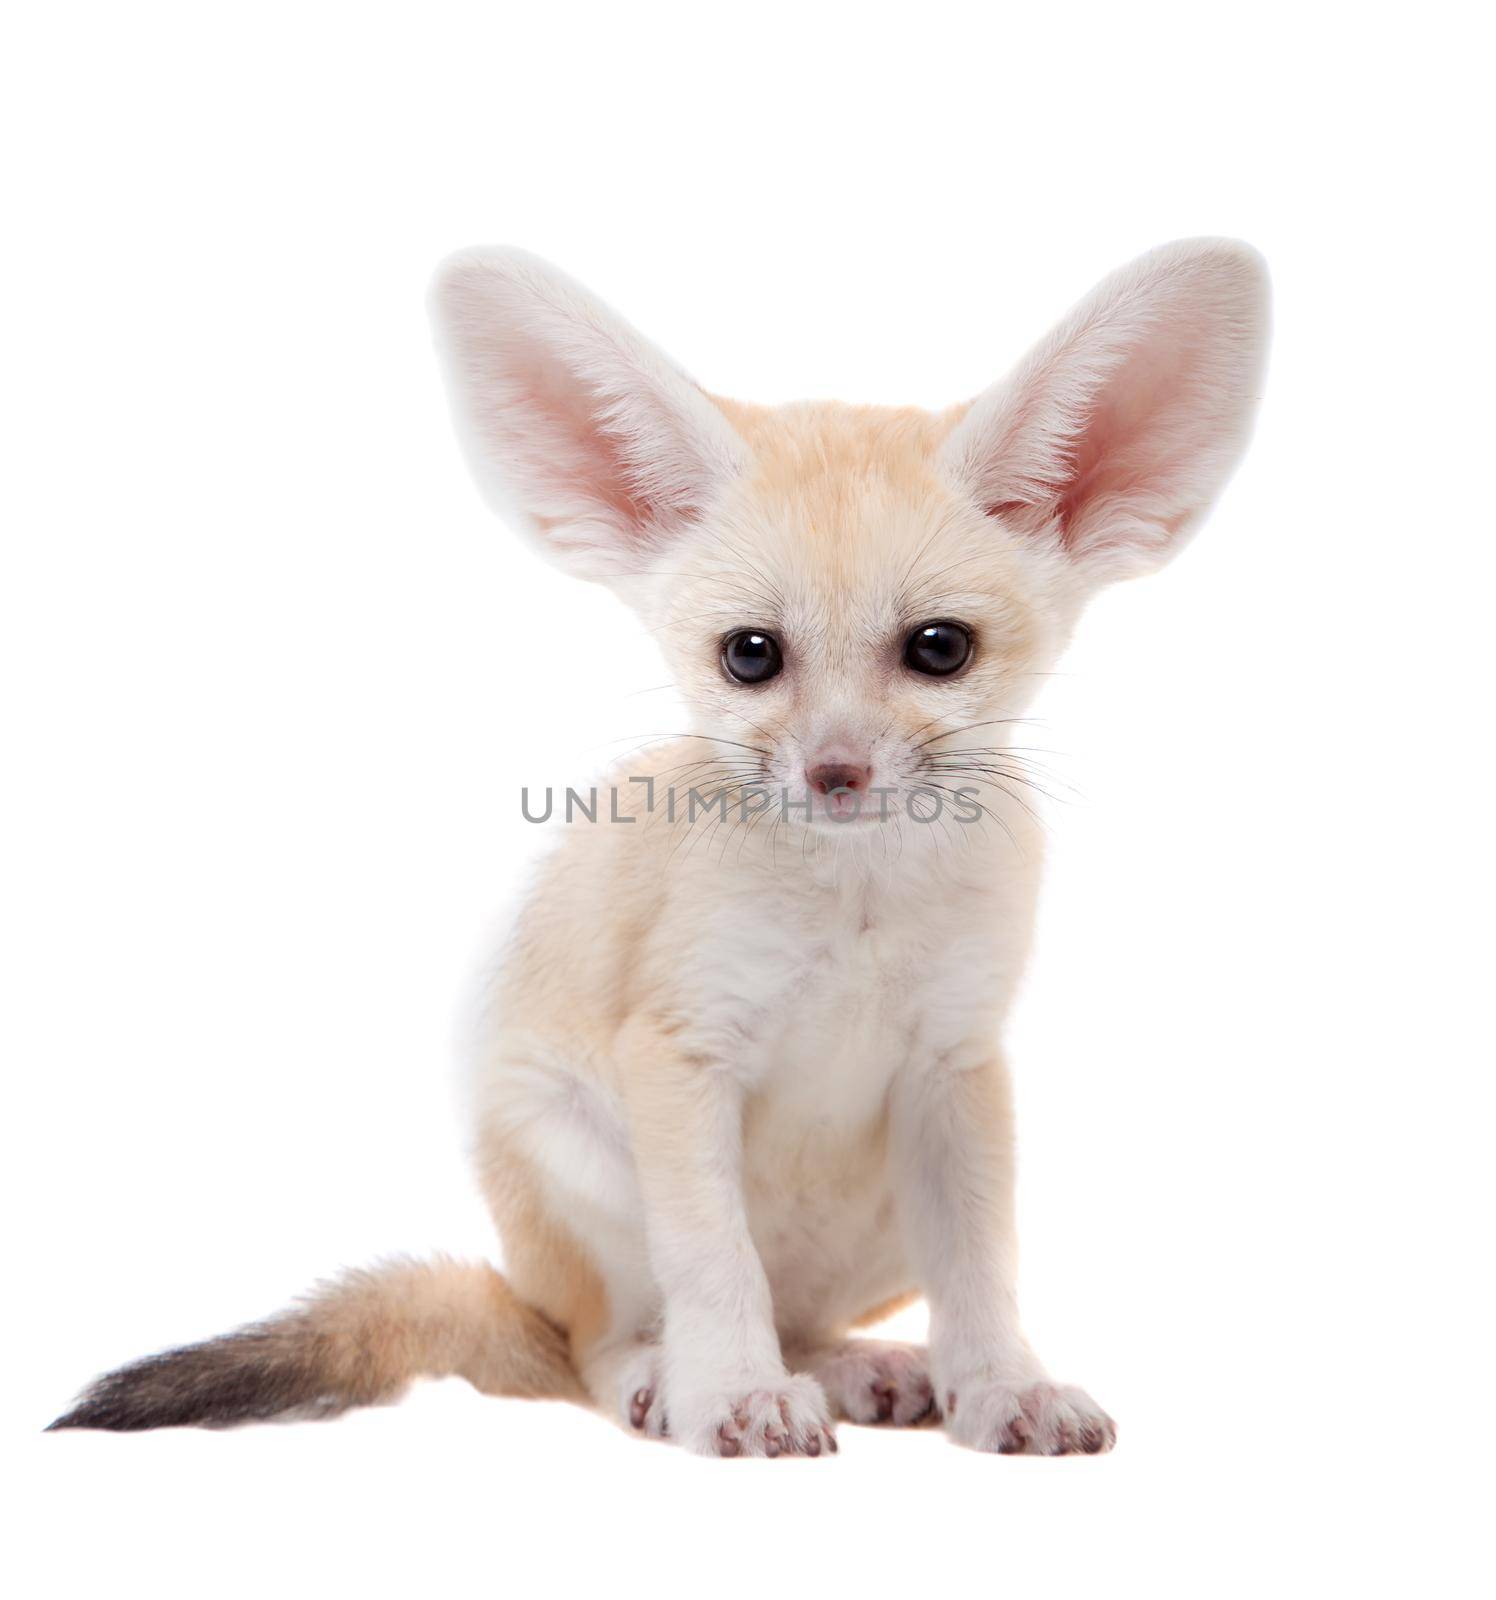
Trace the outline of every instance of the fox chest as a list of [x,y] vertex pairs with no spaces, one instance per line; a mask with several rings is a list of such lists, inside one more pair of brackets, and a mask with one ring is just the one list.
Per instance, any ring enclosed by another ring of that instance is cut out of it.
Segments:
[[897,1189],[890,1163],[890,1102],[892,1085],[941,1032],[940,1003],[921,959],[905,939],[861,932],[805,950],[796,981],[765,1012],[766,1026],[752,1053],[744,1126],[744,1186],[751,1231],[772,1288],[782,1332],[814,1324],[816,1317],[852,1318],[907,1289],[909,1276],[898,1219]]
[[992,952],[985,942],[953,938],[921,925],[856,924],[799,943],[762,997],[741,1066],[764,1127],[790,1138],[851,1132],[877,1120],[884,1112],[894,1076],[954,1047],[989,1023],[996,984]]
[[906,941],[869,931],[808,944],[800,951],[788,981],[765,1000],[761,1025],[744,1064],[756,1098],[764,1105],[765,1122],[798,1124],[803,1132],[822,1125],[843,1128],[859,1125],[875,1114],[885,1099],[890,1082],[922,1032],[925,1002],[918,973],[910,968]]

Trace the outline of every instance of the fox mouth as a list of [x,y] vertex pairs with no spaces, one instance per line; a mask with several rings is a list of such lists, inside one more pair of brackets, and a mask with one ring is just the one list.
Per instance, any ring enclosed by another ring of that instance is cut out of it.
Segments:
[[840,823],[863,820],[865,795],[850,786],[840,786],[830,790],[823,796],[817,809],[824,819]]
[[885,789],[869,793],[848,786],[835,788],[823,794],[810,796],[808,820],[811,825],[829,831],[885,823],[894,817],[898,801],[895,790]]
[[874,810],[840,813],[821,810],[814,813],[810,820],[811,826],[833,832],[844,829],[852,829],[880,824],[884,819]]

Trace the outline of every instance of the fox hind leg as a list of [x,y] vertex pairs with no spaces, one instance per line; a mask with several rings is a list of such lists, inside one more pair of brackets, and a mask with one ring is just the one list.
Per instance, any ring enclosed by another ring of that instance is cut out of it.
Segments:
[[939,1415],[925,1347],[861,1338],[852,1338],[820,1344],[793,1354],[795,1368],[810,1373],[820,1383],[836,1413],[852,1423],[912,1426],[936,1420]]

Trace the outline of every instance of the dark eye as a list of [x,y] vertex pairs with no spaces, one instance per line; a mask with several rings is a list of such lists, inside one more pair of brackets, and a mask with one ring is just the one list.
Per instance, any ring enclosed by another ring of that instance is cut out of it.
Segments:
[[728,636],[722,646],[722,661],[725,669],[732,678],[744,684],[760,684],[773,678],[782,670],[783,660],[779,644],[770,634],[744,630]]
[[941,677],[953,674],[966,664],[971,654],[972,638],[967,629],[960,624],[947,622],[935,622],[918,627],[910,636],[905,646],[904,661],[910,669],[925,675]]

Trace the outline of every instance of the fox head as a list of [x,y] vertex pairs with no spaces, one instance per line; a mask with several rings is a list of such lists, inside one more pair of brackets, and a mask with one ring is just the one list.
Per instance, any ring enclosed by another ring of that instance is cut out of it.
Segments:
[[711,396],[600,301],[551,266],[519,250],[484,250],[455,256],[441,269],[433,299],[460,429],[479,483],[497,508],[567,570],[610,586],[645,619],[721,772],[786,794],[812,826],[887,815],[862,797],[1000,783],[1006,738],[1096,586],[1164,564],[1203,518],[1244,451],[1263,369],[1268,290],[1261,258],[1240,242],[1198,239],[1160,247],[1105,279],[1011,374],[972,400],[939,413],[815,403],[766,408]]

